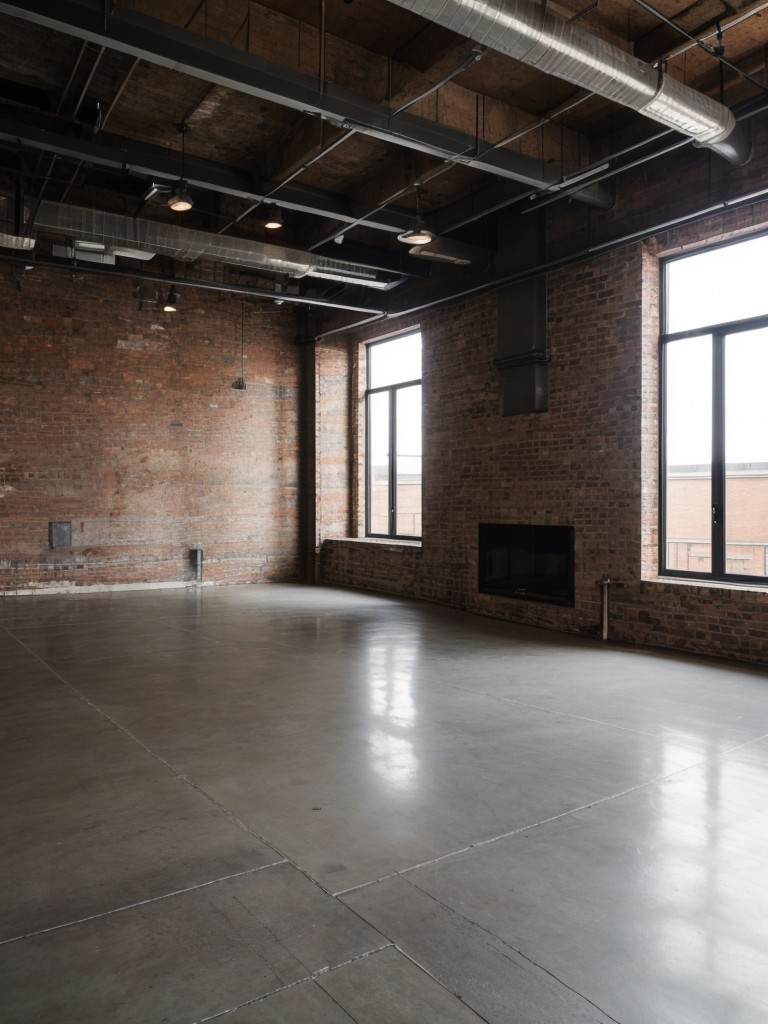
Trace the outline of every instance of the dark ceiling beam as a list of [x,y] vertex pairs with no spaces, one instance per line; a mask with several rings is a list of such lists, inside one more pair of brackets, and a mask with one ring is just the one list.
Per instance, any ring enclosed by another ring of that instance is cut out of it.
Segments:
[[28,272],[37,267],[60,269],[68,273],[93,274],[109,277],[122,277],[157,284],[167,284],[177,288],[188,288],[242,295],[291,305],[322,308],[379,315],[386,311],[382,308],[345,300],[344,296],[354,291],[349,287],[341,289],[337,297],[332,299],[321,296],[301,295],[234,283],[170,275],[159,275],[124,265],[104,265],[31,253],[18,254],[9,250],[0,250],[0,263],[18,264]]
[[[482,48],[476,45],[470,46],[464,38],[457,38],[430,60],[421,69],[393,61],[391,65],[391,91],[388,98],[389,105],[393,112],[399,112],[425,101],[482,57]],[[299,122],[291,125],[281,145],[273,147],[265,165],[266,172],[278,180],[292,180],[315,163],[323,160],[339,146],[356,137],[357,131],[338,128],[325,119],[302,118]],[[412,166],[415,160],[428,161],[431,167],[435,159],[401,147],[401,160]],[[355,198],[355,206],[359,209],[383,208],[378,202],[360,201],[359,193]],[[386,170],[376,176],[390,181],[392,167],[389,161]],[[391,185],[380,185],[380,192],[386,187],[388,195],[392,193]],[[424,56],[422,52],[420,64],[424,65]],[[418,174],[410,178],[411,185]],[[442,163],[448,167],[456,165]]]
[[263,156],[264,173],[277,182],[291,178],[322,156],[326,148],[350,133],[319,119],[300,118],[298,122],[289,125],[279,145],[272,146]]
[[344,239],[340,245],[331,240],[312,251],[331,259],[338,259],[376,270],[399,274],[405,277],[429,277],[431,273],[430,266],[407,255],[407,249],[402,246],[402,252],[392,252],[353,242]]
[[321,94],[316,78],[280,66],[249,53],[120,7],[105,19],[101,0],[27,0],[22,4],[0,2],[0,12],[102,45],[147,61],[276,104],[328,119],[334,124],[353,128],[365,135],[537,187],[558,181],[561,170],[559,165],[503,149],[479,150],[476,136],[406,113],[392,114],[388,106],[328,83]]
[[[173,182],[181,176],[181,153],[104,132],[95,135],[73,122],[52,116],[0,104],[0,141],[61,157]],[[348,200],[338,194],[294,183],[281,186],[275,181],[259,181],[249,172],[186,154],[184,168],[185,179],[193,186],[253,202],[279,188],[279,202],[282,207],[348,224],[357,220]],[[396,234],[406,229],[412,219],[410,211],[391,208],[365,217],[365,227]]]

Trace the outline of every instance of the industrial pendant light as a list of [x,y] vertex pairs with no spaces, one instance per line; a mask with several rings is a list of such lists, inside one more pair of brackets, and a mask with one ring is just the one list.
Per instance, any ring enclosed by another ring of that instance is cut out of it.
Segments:
[[433,233],[428,230],[421,215],[420,208],[420,198],[423,191],[423,185],[418,181],[415,186],[416,204],[416,217],[414,222],[409,229],[401,233],[397,236],[399,241],[412,246],[417,245],[424,245],[430,243],[435,237]]
[[164,306],[164,312],[177,312],[177,304],[178,300],[177,295],[173,286],[171,286]]
[[264,227],[269,230],[280,230],[283,226],[283,219],[281,210],[276,204],[268,204],[265,212]]
[[191,209],[194,205],[193,200],[189,192],[187,183],[184,178],[185,166],[185,136],[189,126],[183,122],[176,125],[177,129],[181,135],[181,176],[174,194],[168,200],[168,205],[170,209],[176,212],[185,212]]
[[231,387],[236,390],[244,391],[247,387],[244,375],[244,302],[241,303],[240,357],[240,367],[241,373],[239,377],[232,383]]

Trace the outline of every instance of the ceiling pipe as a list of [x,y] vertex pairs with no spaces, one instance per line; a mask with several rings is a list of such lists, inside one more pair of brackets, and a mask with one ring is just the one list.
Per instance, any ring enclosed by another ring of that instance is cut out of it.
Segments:
[[99,242],[108,247],[120,246],[155,253],[190,262],[203,258],[297,278],[317,278],[382,290],[390,284],[390,278],[382,278],[376,270],[360,265],[278,245],[262,243],[251,239],[228,238],[202,231],[171,224],[126,217],[118,214],[45,201],[40,204],[36,225],[38,229],[82,240]]
[[335,84],[327,83],[322,95],[318,94],[316,77],[280,66],[253,53],[248,53],[117,5],[106,27],[102,23],[99,0],[27,0],[23,3],[0,0],[0,12],[51,28],[199,79],[307,114],[318,115],[346,130],[353,129],[364,135],[537,187],[557,181],[561,168],[523,153],[510,150],[477,151],[476,135],[404,111],[395,114],[384,104]]
[[615,46],[594,36],[572,23],[556,18],[546,11],[545,6],[525,0],[388,0],[394,5],[412,12],[500,53],[636,111],[712,149],[737,166],[745,164],[750,155],[750,144],[728,108],[664,73],[662,67],[654,68]]
[[550,272],[570,267],[681,226],[695,223],[724,212],[746,208],[759,203],[768,202],[768,186],[747,194],[720,201],[675,218],[648,225],[640,229],[544,262],[491,281],[405,309],[389,311],[319,333],[315,337],[315,341],[319,342],[328,337],[348,332],[377,321],[388,322],[405,317],[413,317],[433,309],[444,307],[545,275]]
[[384,314],[384,310],[360,304],[353,304],[327,299],[296,295],[289,292],[277,292],[251,286],[223,283],[190,278],[178,278],[171,275],[158,275],[127,267],[84,263],[58,257],[26,254],[18,255],[8,250],[0,252],[0,262],[21,265],[27,270],[39,267],[64,270],[71,274],[93,274],[109,277],[122,277],[155,284],[166,284],[170,286],[246,296],[304,307],[315,307],[380,316]]
[[[180,170],[178,154],[165,148],[101,131],[97,137],[85,136],[79,125],[42,113],[0,104],[0,142],[16,149],[20,144],[36,151],[62,156],[66,159],[106,167],[171,184],[178,179]],[[187,154],[185,173],[190,186],[250,201],[261,201],[276,188],[277,183],[268,181],[258,182],[252,173]],[[280,203],[283,208],[339,221],[345,224],[358,221],[347,200],[335,193],[298,184],[280,184]],[[404,230],[410,219],[410,210],[390,209],[366,220],[364,226],[393,234]]]

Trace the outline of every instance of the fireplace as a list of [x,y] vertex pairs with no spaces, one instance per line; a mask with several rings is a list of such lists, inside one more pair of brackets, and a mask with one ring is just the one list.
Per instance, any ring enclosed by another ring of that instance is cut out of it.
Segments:
[[567,606],[574,606],[574,528],[569,526],[551,526],[524,524],[496,524],[480,523],[479,529],[478,590],[482,593],[506,596]]

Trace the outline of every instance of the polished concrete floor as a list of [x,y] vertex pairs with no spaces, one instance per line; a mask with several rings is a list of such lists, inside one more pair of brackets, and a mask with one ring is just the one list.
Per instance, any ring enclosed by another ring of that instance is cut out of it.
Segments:
[[768,1018],[768,677],[758,670],[657,653],[634,652],[378,596],[299,586],[241,587],[0,599],[1,729],[0,1018],[4,1023],[188,1024],[220,1018],[234,1024],[471,1024],[763,1024]]

